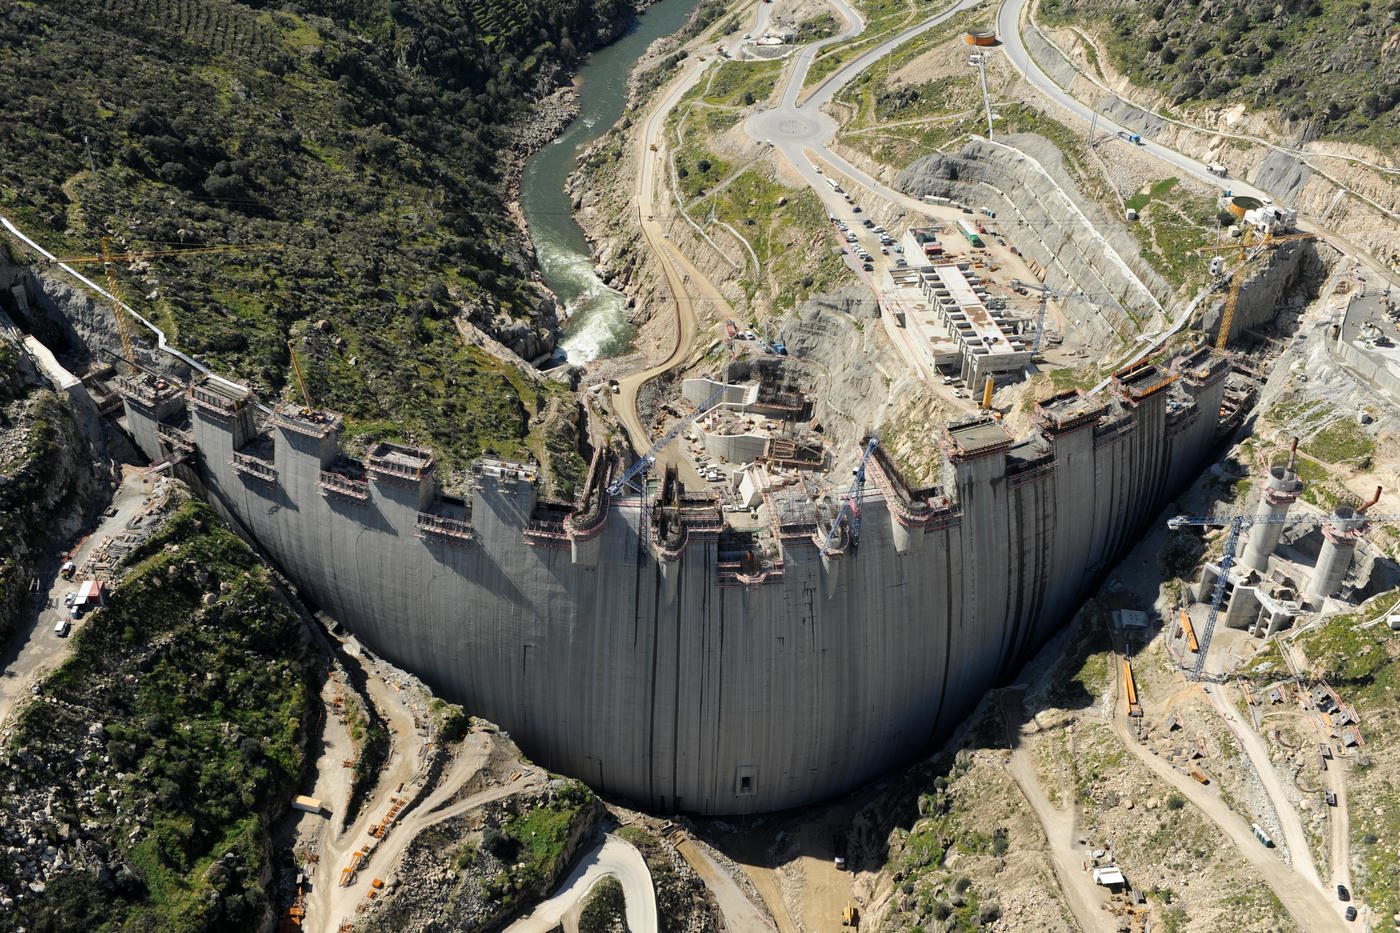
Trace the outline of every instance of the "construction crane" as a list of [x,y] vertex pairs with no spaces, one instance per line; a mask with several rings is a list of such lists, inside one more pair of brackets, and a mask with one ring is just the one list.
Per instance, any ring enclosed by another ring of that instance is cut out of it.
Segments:
[[[1289,514],[1265,516],[1239,514],[1220,516],[1195,516],[1179,515],[1167,520],[1168,528],[1174,530],[1189,526],[1216,527],[1228,527],[1229,531],[1221,560],[1219,573],[1213,591],[1205,626],[1199,636],[1199,650],[1190,677],[1194,680],[1201,680],[1210,642],[1228,582],[1229,571],[1233,567],[1236,547],[1242,532],[1253,524],[1293,524],[1322,525],[1334,520],[1333,515],[1319,516],[1311,514]],[[1377,486],[1375,498],[1358,508],[1352,519],[1362,523],[1400,523],[1400,516],[1374,516],[1365,514],[1365,510],[1380,498],[1381,489]]]
[[693,410],[668,432],[655,442],[649,450],[644,454],[617,480],[608,486],[607,492],[612,496],[616,496],[629,485],[641,492],[645,501],[645,474],[654,464],[657,456],[666,446],[714,405],[729,387],[723,384],[704,402]]
[[259,246],[220,245],[171,250],[126,251],[113,253],[111,248],[112,238],[104,235],[100,240],[101,256],[66,257],[49,260],[50,265],[71,264],[102,263],[112,312],[123,348],[123,360],[136,371],[130,320],[124,310],[116,270],[116,262],[136,262],[152,258],[181,255],[250,251],[264,249],[280,249],[281,245]]
[[865,472],[868,463],[879,443],[877,437],[872,436],[869,440],[858,466],[853,469],[853,480],[845,495],[840,509],[834,519],[822,548],[823,554],[830,554],[833,550],[843,518],[850,516],[850,541],[853,552],[857,550],[860,535],[861,503],[865,481]]
[[289,338],[287,345],[296,377],[302,393],[304,401],[303,415],[310,415],[313,409],[312,404],[292,341]]
[[1040,296],[1035,335],[1032,352],[1039,353],[1043,334],[1045,316],[1049,297],[1078,300],[1100,307],[1120,309],[1116,302],[1102,300],[1080,293],[1058,291],[1039,283],[1030,283],[1013,279],[1011,286],[1040,292]]
[[1276,236],[1269,234],[1257,243],[1249,243],[1253,228],[1248,228],[1241,237],[1239,244],[1227,244],[1199,248],[1198,253],[1219,250],[1239,250],[1240,265],[1229,275],[1229,290],[1216,341],[1216,349],[1222,352],[1225,350],[1243,281],[1242,273],[1251,257],[1247,251],[1251,246],[1255,248],[1255,256],[1260,251],[1286,241],[1313,239],[1317,234],[1305,233]]

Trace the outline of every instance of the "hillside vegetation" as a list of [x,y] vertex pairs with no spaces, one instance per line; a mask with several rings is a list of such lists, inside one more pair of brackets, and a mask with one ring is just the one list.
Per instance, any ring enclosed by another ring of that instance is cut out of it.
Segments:
[[96,476],[89,466],[91,454],[72,416],[67,400],[54,392],[29,363],[19,347],[0,336],[0,543],[0,633],[0,641],[6,638],[27,594],[27,588],[52,539],[77,528],[77,521],[97,490]]
[[1038,13],[1045,24],[1091,26],[1111,51],[1114,67],[1137,83],[1163,93],[1174,105],[1243,103],[1252,109],[1277,111],[1286,123],[1281,129],[1291,143],[1324,137],[1360,141],[1393,151],[1400,125],[1400,0],[1283,0],[1275,4],[1249,4],[1239,0],[1156,0],[1147,4],[1122,0],[1043,0]]
[[[506,214],[513,132],[540,93],[556,86],[583,53],[619,32],[634,15],[630,0],[309,0],[284,6],[223,0],[45,0],[9,6],[0,23],[0,86],[5,86],[6,118],[0,125],[0,209],[60,254],[93,255],[106,234],[127,248],[161,250],[220,244],[280,247],[244,253],[159,258],[124,276],[124,296],[161,323],[181,347],[267,391],[291,393],[287,337],[296,337],[313,399],[381,432],[431,441],[452,459],[468,458],[492,442],[504,454],[519,454],[533,418],[558,389],[529,387],[518,371],[463,343],[458,326],[469,320],[527,359],[552,349],[553,303],[533,280],[533,263],[519,230]],[[89,173],[83,139],[90,139],[97,180]]]
[[12,854],[0,864],[0,888],[15,901],[1,925],[35,932],[76,930],[244,931],[262,928],[271,908],[268,826],[284,811],[305,763],[305,741],[316,698],[311,651],[297,616],[281,597],[264,565],[202,504],[190,500],[169,518],[163,529],[131,555],[132,573],[74,634],[74,655],[42,683],[42,693],[23,709],[0,759],[10,785],[0,820],[0,838]]

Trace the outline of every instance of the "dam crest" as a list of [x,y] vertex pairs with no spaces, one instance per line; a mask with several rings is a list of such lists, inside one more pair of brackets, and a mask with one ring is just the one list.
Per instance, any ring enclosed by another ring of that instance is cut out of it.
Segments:
[[1032,432],[1017,441],[992,417],[949,424],[940,437],[944,483],[912,489],[881,448],[870,459],[857,546],[844,522],[832,548],[823,549],[840,504],[801,481],[784,487],[749,469],[755,508],[728,508],[720,491],[689,491],[670,474],[640,495],[610,497],[606,488],[622,467],[603,451],[594,454],[583,492],[571,503],[545,499],[535,465],[487,457],[474,462],[464,494],[443,492],[432,452],[383,442],[359,460],[342,453],[340,416],[283,405],[269,408],[224,380],[204,378],[187,385],[148,376],[119,380],[129,430],[143,452],[198,488],[273,560],[309,601],[340,621],[375,652],[428,681],[440,695],[506,727],[532,758],[653,811],[740,815],[798,806],[846,791],[918,755],[962,722],[984,692],[1012,675],[1062,625],[1151,518],[1198,474],[1216,441],[1228,364],[1203,347],[1164,366],[1143,363],[1113,375],[1104,399],[1073,390],[1035,404]]

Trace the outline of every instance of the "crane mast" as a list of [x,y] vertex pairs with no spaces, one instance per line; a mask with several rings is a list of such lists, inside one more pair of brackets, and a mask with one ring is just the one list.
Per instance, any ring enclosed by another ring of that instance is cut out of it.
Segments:
[[831,553],[837,539],[842,520],[849,515],[851,526],[850,538],[853,552],[858,548],[860,530],[861,502],[865,481],[866,466],[879,444],[878,437],[872,436],[869,441],[858,465],[853,471],[853,480],[845,495],[840,509],[834,519],[822,548],[824,554]]

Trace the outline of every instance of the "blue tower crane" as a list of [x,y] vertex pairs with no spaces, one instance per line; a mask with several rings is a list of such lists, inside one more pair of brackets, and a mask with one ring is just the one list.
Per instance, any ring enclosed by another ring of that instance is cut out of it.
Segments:
[[865,473],[867,464],[879,442],[877,437],[872,436],[869,441],[858,465],[853,471],[853,480],[843,499],[842,505],[832,523],[831,528],[822,547],[823,554],[831,553],[838,535],[842,520],[849,514],[851,522],[851,532],[850,539],[853,552],[858,548],[860,529],[861,500],[865,482]]
[[[1240,514],[1232,516],[1197,516],[1179,515],[1167,520],[1168,529],[1176,530],[1186,526],[1229,527],[1229,531],[1220,565],[1220,572],[1213,591],[1206,623],[1200,637],[1196,661],[1190,675],[1193,680],[1201,680],[1206,656],[1227,584],[1229,571],[1234,563],[1235,551],[1241,532],[1253,524],[1297,524],[1320,525],[1340,519],[1334,515],[1320,516],[1309,514],[1288,514],[1273,516]],[[1359,509],[1351,518],[1340,518],[1364,523],[1400,523],[1400,516],[1372,516]]]
[[[655,462],[657,454],[690,425],[705,413],[729,389],[727,384],[717,389],[712,395],[658,440],[618,479],[608,486],[607,491],[610,496],[616,496],[629,485],[643,493],[645,500],[645,474]],[[636,479],[641,474],[641,480]]]

